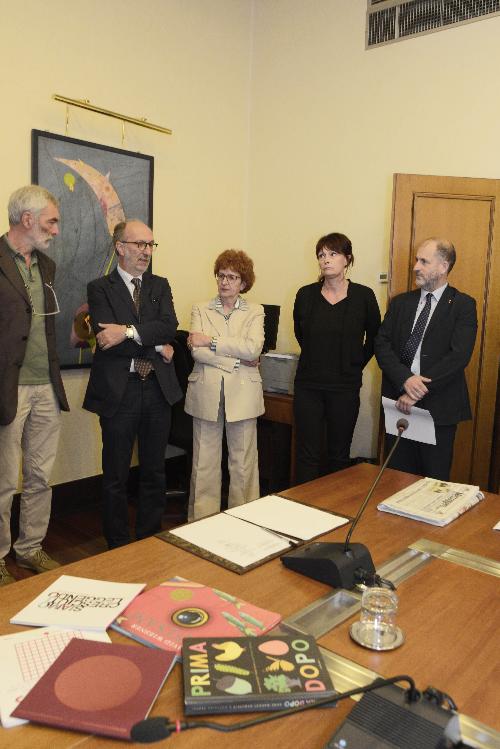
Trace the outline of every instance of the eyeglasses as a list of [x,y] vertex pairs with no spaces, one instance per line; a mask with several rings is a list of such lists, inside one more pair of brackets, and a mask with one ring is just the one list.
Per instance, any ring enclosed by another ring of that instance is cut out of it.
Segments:
[[225,274],[220,272],[216,274],[215,275],[216,279],[222,283],[225,279],[229,284],[234,283],[241,280],[241,276],[240,275],[230,274]]
[[46,287],[51,291],[56,309],[50,312],[37,312],[34,307],[33,300],[30,291],[29,286],[25,283],[25,287],[28,294],[33,316],[51,316],[56,315],[60,313],[60,309],[57,297],[54,289],[49,282],[45,282],[44,285]]
[[139,251],[146,250],[144,249],[149,248],[152,252],[158,247],[158,243],[152,241],[148,242],[141,240],[137,241],[133,241],[119,240],[123,244],[134,244]]

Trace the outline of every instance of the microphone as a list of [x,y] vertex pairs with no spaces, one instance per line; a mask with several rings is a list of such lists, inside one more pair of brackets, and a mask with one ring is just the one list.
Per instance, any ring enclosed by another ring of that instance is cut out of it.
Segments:
[[168,738],[176,729],[176,724],[170,722],[168,718],[164,717],[148,718],[137,723],[132,727],[131,734],[132,741],[139,743],[153,743]]
[[[398,435],[375,480],[369,490],[354,519],[348,532],[344,543],[317,542],[305,547],[300,548],[282,556],[281,561],[288,568],[336,588],[352,589],[359,583],[373,584],[376,579],[376,570],[370,552],[365,545],[358,543],[350,543],[351,536],[360,519],[394,452],[398,445],[402,435],[409,425],[408,419],[400,418],[396,424]],[[378,584],[386,582],[378,578]]]

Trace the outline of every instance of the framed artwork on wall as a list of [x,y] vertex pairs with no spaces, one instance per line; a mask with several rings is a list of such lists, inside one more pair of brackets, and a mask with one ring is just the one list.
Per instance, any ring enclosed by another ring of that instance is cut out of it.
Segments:
[[118,222],[135,217],[152,227],[153,219],[153,199],[154,157],[32,129],[32,183],[45,187],[59,199],[61,219],[60,232],[50,245],[48,253],[55,260],[57,267],[55,287],[60,313],[56,316],[57,346],[61,368],[90,367],[95,342],[88,322],[86,287],[89,281],[111,272],[117,266],[112,239],[113,230]]

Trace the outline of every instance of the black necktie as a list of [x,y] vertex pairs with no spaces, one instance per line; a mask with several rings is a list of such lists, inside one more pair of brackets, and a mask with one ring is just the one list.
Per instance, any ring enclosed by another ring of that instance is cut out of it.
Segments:
[[[153,369],[153,364],[149,359],[135,357],[134,360],[134,366],[135,370],[139,375],[144,381]],[[134,286],[133,297],[134,304],[137,312],[139,315],[140,303],[140,298],[141,278],[135,277],[130,280]]]
[[412,332],[401,352],[401,362],[410,368],[413,362],[417,350],[422,340],[429,316],[431,308],[432,293],[427,293],[425,304],[417,319]]

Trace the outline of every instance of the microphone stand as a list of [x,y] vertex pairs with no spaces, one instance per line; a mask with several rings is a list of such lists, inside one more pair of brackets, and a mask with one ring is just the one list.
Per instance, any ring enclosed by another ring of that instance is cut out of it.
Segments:
[[365,499],[359,509],[352,523],[346,538],[344,548],[344,552],[347,553],[349,548],[349,542],[353,532],[371,497],[378,483],[398,445],[403,433],[408,427],[408,421],[405,419],[399,419],[397,425],[398,435],[385,460]]
[[352,589],[358,584],[373,580],[376,574],[375,567],[369,550],[365,545],[358,543],[350,543],[351,536],[400,441],[402,435],[409,425],[408,420],[401,418],[396,425],[398,432],[397,438],[372,485],[369,490],[354,519],[344,542],[338,543],[317,542],[284,555],[280,558],[282,562],[288,568],[337,588]]

